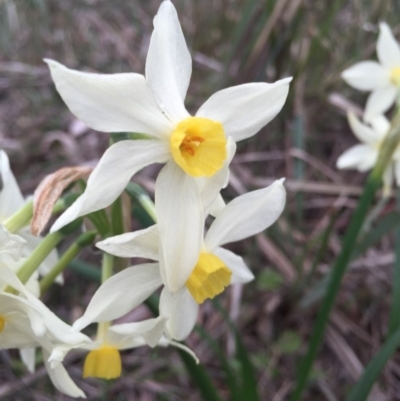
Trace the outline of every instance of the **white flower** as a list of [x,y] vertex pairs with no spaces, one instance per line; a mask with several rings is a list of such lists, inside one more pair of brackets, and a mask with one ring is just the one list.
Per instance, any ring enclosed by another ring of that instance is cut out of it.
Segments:
[[[139,170],[152,163],[166,163],[156,181],[156,204],[161,234],[165,236],[174,226],[174,232],[184,241],[181,255],[175,255],[174,262],[180,269],[196,262],[187,255],[195,255],[199,249],[192,249],[194,244],[198,244],[202,234],[202,224],[203,218],[197,177],[209,177],[209,181],[214,181],[217,171],[228,167],[225,162],[228,153],[227,144],[231,140],[233,148],[236,141],[251,137],[276,116],[286,100],[291,77],[273,83],[250,83],[228,88],[217,92],[204,103],[193,118],[185,109],[184,102],[192,71],[192,62],[174,6],[170,1],[166,0],[161,5],[156,17],[146,62],[146,76],[132,73],[105,75],[73,71],[52,60],[46,60],[59,93],[70,109],[78,118],[94,129],[106,132],[137,132],[149,134],[152,140],[128,140],[116,143],[107,150],[89,178],[85,192],[55,223],[51,230],[57,230],[78,217],[109,206],[122,192],[133,175]],[[172,287],[179,288],[187,278],[182,274],[177,282],[169,282]],[[166,252],[174,252],[173,235],[170,242],[165,241]],[[214,200],[222,186],[212,184]],[[167,271],[173,268],[167,265]]]
[[[193,258],[197,261],[188,267],[189,275],[182,287],[175,294],[166,285],[162,292],[160,302],[160,315],[168,318],[166,325],[166,333],[170,338],[181,340],[187,337],[193,328],[197,317],[198,304],[222,292],[227,285],[237,283],[244,283],[253,279],[253,275],[241,257],[221,247],[224,244],[240,240],[256,234],[264,230],[276,221],[284,208],[286,195],[282,180],[278,180],[269,187],[251,192],[234,199],[221,211],[198,246],[200,250]],[[113,320],[125,314],[135,305],[143,301],[161,285],[162,269],[158,264],[144,264],[128,268],[107,280],[94,295],[84,315],[74,323],[73,327],[78,331],[92,322]],[[100,249],[121,257],[142,257],[157,260],[161,258],[159,244],[163,240],[157,224],[146,229],[109,238],[97,244]],[[180,238],[175,238],[177,248],[180,249]],[[181,273],[176,271],[177,276]]]
[[[382,115],[376,115],[371,120],[370,125],[364,124],[358,120],[354,113],[348,112],[348,120],[351,128],[356,137],[362,142],[345,151],[337,160],[337,168],[342,169],[356,169],[361,172],[369,171],[376,163],[381,146],[390,128],[390,122]],[[384,192],[387,194],[390,190],[393,180],[393,176],[395,175],[397,185],[400,186],[400,147],[394,153],[392,157],[392,162],[388,164],[383,176],[384,186]]]
[[[10,168],[9,160],[7,154],[2,150],[0,150],[0,175],[1,179],[0,194],[0,223],[2,223],[23,207],[26,202],[22,194],[15,178]],[[29,232],[29,228],[24,228],[17,233],[20,240],[14,244],[22,253],[11,255],[12,259],[7,255],[0,255],[0,261],[16,271],[24,260],[21,257],[27,258],[39,244],[43,238],[34,236]],[[42,263],[39,267],[38,272],[41,276],[45,276],[58,261],[58,255],[56,250],[53,250]],[[36,273],[27,284],[28,288],[35,294],[39,296],[38,276]],[[55,280],[62,284],[62,274]],[[13,241],[18,236],[10,234]]]
[[72,397],[84,397],[84,393],[77,387],[61,364],[53,368],[47,361],[55,345],[84,343],[91,341],[84,334],[71,331],[71,327],[62,321],[55,315],[37,298],[29,292],[19,280],[13,271],[0,263],[0,280],[19,292],[19,296],[2,291],[0,293],[0,349],[17,348],[21,350],[24,361],[30,370],[34,370],[34,349],[41,346],[47,371],[55,387],[64,393]]
[[368,98],[364,115],[364,121],[370,121],[375,115],[385,113],[398,98],[400,91],[400,48],[399,44],[395,39],[389,27],[386,23],[381,23],[379,35],[376,48],[379,63],[375,61],[364,61],[357,63],[343,72],[342,77],[351,86],[362,91],[372,91]]
[[49,361],[52,367],[55,368],[62,362],[66,354],[72,349],[81,349],[89,352],[86,357],[83,369],[83,377],[95,377],[105,379],[113,379],[121,376],[122,366],[120,351],[135,348],[146,345],[152,347],[159,345],[163,346],[174,345],[183,349],[197,359],[190,349],[184,346],[168,340],[162,337],[163,332],[165,328],[166,317],[159,316],[158,318],[150,319],[139,322],[110,325],[107,325],[99,337],[90,343],[84,342],[73,345],[63,345],[54,348]]

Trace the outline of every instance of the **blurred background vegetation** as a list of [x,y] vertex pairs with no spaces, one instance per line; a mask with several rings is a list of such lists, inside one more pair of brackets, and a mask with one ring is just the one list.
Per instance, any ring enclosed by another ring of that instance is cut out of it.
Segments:
[[[233,246],[234,250],[243,256],[256,275],[256,281],[244,287],[234,286],[219,300],[229,311],[256,369],[257,387],[261,400],[284,401],[295,384],[297,358],[304,352],[330,265],[340,249],[340,240],[361,190],[366,175],[335,170],[337,157],[356,141],[344,117],[348,108],[360,114],[367,96],[346,86],[339,76],[345,68],[363,59],[374,59],[379,21],[387,21],[398,39],[400,35],[400,3],[393,0],[174,0],[193,61],[193,75],[186,102],[187,109],[193,112],[216,90],[245,82],[262,81],[272,82],[283,77],[294,76],[288,100],[282,112],[255,137],[241,143],[233,163],[230,185],[224,192],[226,199],[270,183],[276,178],[287,177],[288,201],[285,213],[267,233]],[[143,72],[154,16],[160,4],[160,0],[0,0],[0,147],[7,151],[15,174],[25,194],[31,194],[45,175],[67,165],[95,164],[108,145],[109,135],[93,131],[75,119],[56,92],[43,58],[52,58],[72,68],[100,73]],[[393,255],[392,228],[400,221],[395,202],[392,198],[366,228],[344,280],[308,389],[306,400],[342,401],[386,336]],[[124,376],[111,384],[81,379],[82,354],[75,354],[67,363],[69,371],[91,400],[201,400],[201,396],[189,379],[175,351],[144,348],[124,353]],[[0,398],[14,400],[66,400],[70,398],[54,392],[42,368],[31,376],[14,357],[18,354],[2,352],[0,370]],[[70,323],[81,314],[98,285],[68,270],[65,287],[52,289],[45,299]],[[235,359],[235,340],[225,321],[209,302],[202,307],[199,322],[228,356],[232,369],[239,369]],[[218,389],[222,400],[230,400],[220,362],[207,341],[197,331],[186,341],[196,352]],[[400,354],[388,364],[374,389],[371,400],[400,400]],[[136,181],[152,195],[157,167],[151,166],[138,175]],[[144,305],[129,317],[141,320],[150,314]],[[82,257],[96,264],[97,251],[93,248]],[[137,228],[144,224],[139,215],[132,225]]]

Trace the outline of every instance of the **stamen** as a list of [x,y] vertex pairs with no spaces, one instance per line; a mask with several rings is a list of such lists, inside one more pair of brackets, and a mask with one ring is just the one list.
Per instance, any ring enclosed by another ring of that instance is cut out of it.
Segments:
[[112,379],[117,378],[121,376],[122,367],[121,358],[119,351],[114,347],[106,346],[102,346],[101,348],[90,351],[86,357],[83,370],[83,377],[93,377],[105,379]]
[[201,253],[198,261],[191,275],[187,281],[186,286],[197,303],[201,304],[205,299],[212,298],[219,294],[230,284],[232,272],[224,263],[224,262],[215,255],[210,253]]
[[173,157],[175,161],[185,172],[194,177],[207,176],[213,176],[222,166],[227,156],[226,145],[226,139],[223,127],[221,123],[204,118],[198,117],[189,117],[178,124],[170,139],[170,146]]

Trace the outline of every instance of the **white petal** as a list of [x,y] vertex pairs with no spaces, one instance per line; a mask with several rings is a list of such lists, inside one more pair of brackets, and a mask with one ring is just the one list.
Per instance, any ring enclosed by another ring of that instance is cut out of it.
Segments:
[[146,344],[154,348],[160,340],[165,328],[166,317],[160,316],[159,317],[138,322],[113,325],[107,330],[107,342],[115,346],[119,349],[127,349]]
[[2,263],[0,265],[0,282],[4,283],[12,287],[18,291],[24,294],[26,291],[25,287],[13,271],[8,267]]
[[220,193],[215,200],[211,205],[208,212],[211,216],[216,217],[222,212],[226,205],[224,200]]
[[138,257],[151,259],[155,260],[159,260],[159,233],[157,224],[145,229],[136,231],[108,238],[96,244],[97,247],[106,252],[115,256],[127,258]]
[[168,136],[173,128],[158,106],[147,85],[144,76],[132,73],[108,74],[85,73],[69,69],[56,61],[46,59],[58,92],[73,114],[93,129],[104,132],[137,132],[150,134],[162,138]]
[[21,359],[26,367],[31,374],[35,371],[35,361],[36,349],[34,348],[23,348],[19,350],[19,351]]
[[369,122],[375,131],[377,133],[380,135],[380,139],[384,138],[388,132],[390,128],[390,123],[388,119],[383,115],[381,114],[376,114]]
[[351,128],[356,137],[362,142],[367,144],[374,145],[380,142],[382,135],[374,130],[370,127],[360,122],[353,112],[348,112],[348,121]]
[[148,85],[152,91],[160,107],[170,119],[176,123],[189,116],[184,106],[184,101],[190,80],[192,69],[192,60],[185,41],[176,11],[173,5],[170,1],[163,1],[154,20],[154,30],[151,39],[146,62],[146,78]]
[[51,232],[55,232],[67,224],[79,217],[104,208],[108,206],[118,198],[134,174],[144,167],[153,163],[162,163],[167,161],[170,156],[169,146],[167,142],[158,140],[125,140],[117,143],[108,148],[101,159],[98,164],[89,177],[85,191],[75,202],[72,206],[65,211],[57,220],[51,228]]
[[155,199],[160,241],[160,270],[163,281],[170,291],[177,292],[186,282],[197,262],[202,244],[204,228],[204,219],[201,200],[196,180],[187,174],[173,162],[169,162],[160,172],[156,182]]
[[93,296],[83,316],[74,323],[73,330],[79,331],[94,322],[109,321],[116,319],[124,315],[133,309],[146,299],[161,285],[161,281],[158,264],[140,264],[126,269],[115,275],[110,278],[102,284]]
[[[229,136],[227,144],[227,158],[222,168],[215,174],[211,177],[202,177],[196,178],[196,182],[200,191],[203,206],[204,210],[204,214],[207,215],[208,210],[216,199],[222,188],[226,187],[229,181],[229,166],[235,154],[236,150],[236,144],[234,140]],[[219,199],[219,205],[221,208],[221,203]],[[218,207],[218,203],[214,206]]]
[[2,150],[0,150],[0,172],[1,176],[0,195],[0,221],[3,221],[10,216],[15,213],[18,209],[22,207],[25,202],[24,198],[20,190],[16,180],[10,168],[9,160],[7,154]]
[[33,332],[36,336],[42,336],[45,332],[46,328],[44,323],[44,318],[39,310],[38,310],[26,300],[20,297],[7,293],[0,293],[0,316],[3,315],[12,314],[12,316],[8,316],[8,319],[19,319],[18,314],[25,316],[29,319],[29,325],[25,328],[24,332],[29,333]]
[[36,336],[31,329],[30,323],[28,318],[24,315],[19,313],[13,313],[14,319],[9,319],[3,330],[0,334],[0,349],[25,348],[32,348],[38,346],[38,340],[40,337]]
[[369,91],[374,90],[390,85],[390,72],[378,63],[374,61],[363,61],[355,64],[351,67],[342,72],[342,77],[346,83],[356,89],[363,91]]
[[50,362],[48,360],[50,356],[49,352],[43,349],[43,357],[47,372],[54,386],[61,392],[71,397],[76,398],[80,397],[82,398],[86,398],[84,393],[73,381],[62,364],[60,364],[53,368],[50,366]]
[[24,249],[26,245],[26,241],[20,236],[15,234],[11,234],[1,223],[0,225],[0,254],[7,255],[11,256],[14,262],[19,262],[23,254]]
[[370,146],[362,144],[358,144],[345,151],[337,160],[336,167],[340,169],[357,169],[360,171],[366,171],[372,167],[375,163],[378,155],[378,151]]
[[217,247],[224,244],[240,240],[256,234],[266,229],[276,221],[284,209],[286,198],[286,193],[282,179],[276,181],[266,188],[250,192],[240,196],[230,202],[218,216],[211,225],[205,237],[205,244],[207,249],[211,252]]
[[250,269],[247,266],[242,257],[239,256],[230,251],[220,247],[218,247],[212,252],[221,259],[232,272],[231,284],[244,283],[251,282],[254,278],[254,276]]
[[185,339],[190,334],[193,329],[197,319],[198,311],[199,306],[185,286],[178,293],[172,293],[166,288],[163,289],[160,299],[160,315],[168,318],[166,325],[167,333],[168,337],[180,341]]
[[386,112],[394,103],[399,93],[398,87],[393,86],[386,86],[386,87],[373,91],[369,96],[367,100],[366,107],[364,113],[364,120],[368,122],[372,120],[377,114],[382,114]]
[[208,118],[222,123],[226,134],[231,136],[237,141],[253,136],[276,116],[282,108],[286,100],[289,89],[289,84],[292,78],[285,78],[272,84],[264,83],[249,83],[228,88],[217,92],[213,95],[201,106],[196,115]]
[[390,28],[386,23],[380,23],[380,32],[377,43],[377,55],[380,62],[386,67],[391,68],[396,67],[400,67],[400,48],[399,44],[394,37]]

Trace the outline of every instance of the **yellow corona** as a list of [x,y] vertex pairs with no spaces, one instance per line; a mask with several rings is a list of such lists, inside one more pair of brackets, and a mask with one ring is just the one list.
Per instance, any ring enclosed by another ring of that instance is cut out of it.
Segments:
[[114,347],[106,346],[105,345],[97,349],[90,351],[86,357],[84,365],[83,374],[84,378],[88,377],[92,377],[106,379],[113,379],[117,378],[121,376],[122,367],[121,358],[119,350]]
[[171,136],[170,141],[170,148],[175,162],[188,174],[195,177],[200,177],[204,176],[209,177],[215,174],[223,165],[227,157],[226,146],[227,142],[223,126],[221,123],[201,117],[189,117],[178,124]]
[[212,298],[219,294],[230,284],[232,272],[227,267],[222,260],[215,255],[210,253],[201,253],[197,263],[191,275],[187,281],[186,286],[197,303],[202,304],[205,299]]

